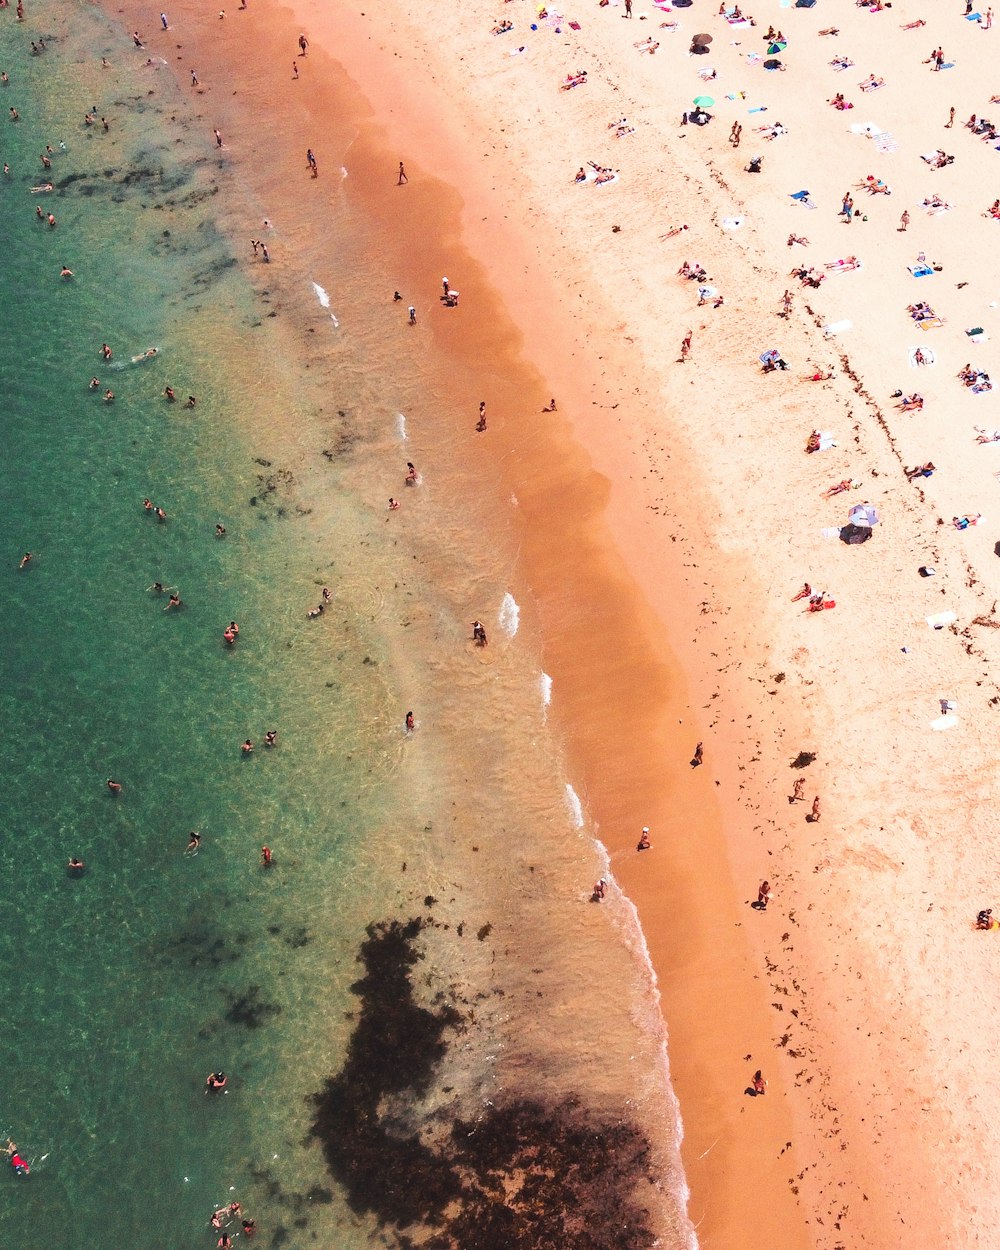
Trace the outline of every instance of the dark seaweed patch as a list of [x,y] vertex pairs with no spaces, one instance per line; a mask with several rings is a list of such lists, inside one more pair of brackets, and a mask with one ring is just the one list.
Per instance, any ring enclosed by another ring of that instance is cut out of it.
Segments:
[[260,986],[252,984],[240,997],[227,993],[229,1006],[225,1014],[226,1021],[231,1024],[244,1026],[249,1029],[258,1029],[271,1018],[282,1011],[279,1005],[262,1000]]
[[653,1246],[655,1237],[636,1190],[643,1180],[654,1184],[649,1144],[638,1128],[626,1120],[601,1121],[572,1096],[549,1106],[535,1098],[510,1097],[504,1103],[488,1104],[476,1121],[455,1118],[449,1128],[440,1111],[423,1125],[412,1124],[400,1109],[401,1095],[425,1095],[446,1048],[446,1035],[461,1025],[463,1019],[448,1005],[431,1012],[413,1001],[411,971],[421,956],[414,944],[428,920],[370,924],[359,954],[366,975],[352,987],[362,1004],[343,1068],[309,1099],[315,1112],[309,1136],[320,1142],[330,1173],[345,1188],[348,1203],[356,1213],[370,1213],[395,1234],[401,1250],[631,1250]]

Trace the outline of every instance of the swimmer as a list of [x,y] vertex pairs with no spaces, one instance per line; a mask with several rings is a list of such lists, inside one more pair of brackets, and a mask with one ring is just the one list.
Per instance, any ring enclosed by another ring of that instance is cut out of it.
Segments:
[[256,1231],[256,1222],[252,1219],[245,1218],[241,1221],[241,1225],[244,1235],[248,1238],[253,1237]]
[[69,268],[67,266],[63,265],[61,269],[60,276],[62,279],[72,278],[75,276],[73,271]]
[[151,500],[147,496],[143,502],[144,510],[147,512],[152,512],[154,508]]
[[322,602],[314,608],[307,611],[307,619],[314,619],[321,615],[325,610],[325,603]]
[[151,592],[153,593],[160,594],[164,593],[165,587],[160,581],[156,581],[147,588],[147,593]]
[[392,497],[390,497],[388,503],[388,510],[395,510],[399,508],[399,502]]
[[324,603],[328,603],[332,600],[332,595],[330,590],[326,585],[322,589],[322,599]]
[[277,730],[270,730],[265,732],[264,741],[264,745],[267,747],[272,748],[276,746]]
[[639,841],[637,845],[637,851],[643,851],[647,849],[651,849],[651,844],[649,836],[649,827],[643,827]]
[[228,1207],[228,1212],[230,1216],[234,1218],[240,1215],[241,1211],[241,1204],[237,1201],[232,1201]]
[[174,389],[169,385],[164,388],[163,394],[169,402],[175,402],[176,397]]
[[8,1138],[6,1147],[1,1148],[8,1155],[11,1166],[16,1175],[28,1175],[30,1172],[30,1168],[26,1161],[22,1158],[18,1152],[18,1148],[12,1139]]
[[415,723],[414,716],[412,711],[407,711],[405,718],[405,728],[407,732],[412,732],[415,728]]
[[592,893],[592,901],[599,902],[605,898],[607,891],[607,884],[606,879],[602,877],[594,885]]
[[189,395],[185,405],[186,408],[192,409],[196,407],[197,401],[196,397]]
[[244,757],[247,757],[251,755],[254,749],[254,744],[248,737],[241,746],[241,751]]
[[50,212],[47,216],[48,225],[52,228],[55,228],[56,224],[57,224],[56,219],[52,213]]
[[164,607],[163,611],[167,611],[182,606],[182,601],[177,593],[175,592],[170,594],[168,604]]
[[19,570],[23,570],[29,565],[33,558],[32,552],[28,551],[22,557],[18,566]]
[[122,783],[112,778],[107,778],[106,785],[109,792],[116,795],[120,793],[122,789]]
[[206,1092],[214,1092],[225,1088],[227,1083],[227,1076],[223,1071],[210,1073],[206,1080]]
[[111,389],[107,389],[104,394],[103,397],[104,402],[109,403],[113,402],[115,399],[115,394]]
[[40,205],[36,205],[36,215],[37,219],[42,220],[44,219],[43,211]]
[[216,537],[224,537],[226,534],[226,528],[222,523],[217,523],[215,527],[215,531]]
[[69,859],[67,866],[70,875],[75,876],[82,875],[85,869],[84,861],[74,856]]
[[261,848],[260,862],[262,867],[271,867],[273,860],[273,855],[271,850],[267,845],[263,845]]
[[234,645],[236,638],[235,633],[228,627],[223,634],[224,641],[230,646]]
[[164,523],[167,519],[167,515],[161,507],[154,507],[154,512],[159,523]]
[[405,480],[408,485],[413,485],[418,483],[418,475],[414,465],[412,462],[407,462],[407,472]]
[[191,831],[185,853],[195,854],[199,850],[201,842],[201,833],[196,831]]
[[113,354],[111,348],[107,343],[103,343],[100,350],[102,355],[105,360],[110,360]]
[[239,632],[239,627],[237,623],[232,619],[229,624],[229,630],[235,635],[233,636],[238,636]]
[[89,389],[93,390],[100,388],[100,380],[95,376],[91,378],[89,385]]

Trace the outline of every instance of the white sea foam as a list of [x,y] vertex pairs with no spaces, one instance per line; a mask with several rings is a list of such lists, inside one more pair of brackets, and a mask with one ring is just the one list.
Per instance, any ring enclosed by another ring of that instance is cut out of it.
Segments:
[[[633,955],[645,986],[645,992],[635,995],[632,1012],[636,1024],[656,1039],[663,1113],[678,1151],[683,1139],[683,1123],[679,1103],[671,1082],[667,1037],[658,980],[636,906],[630,898],[622,892],[611,871],[609,851],[601,841],[595,837],[594,844],[601,867],[601,875],[613,885],[621,904],[605,912],[619,931],[624,945]],[[678,1166],[672,1190],[681,1210],[686,1212],[690,1198],[690,1189],[683,1169]],[[695,1229],[688,1224],[685,1234],[685,1250],[697,1250],[699,1244]],[[567,785],[567,802],[572,788]]]
[[[330,298],[328,292],[319,284],[313,281],[312,285],[317,297],[319,303],[322,308],[326,310],[330,310]],[[339,321],[334,313],[330,311],[330,318],[336,328],[339,328]]]
[[565,788],[565,801],[570,814],[570,818],[575,828],[582,828],[584,825],[584,815],[581,800],[571,784],[566,783]]
[[406,441],[408,437],[406,425],[406,419],[404,414],[397,412],[396,417],[396,424],[398,436],[401,441]]
[[509,638],[513,638],[517,634],[519,626],[520,607],[510,592],[504,594],[498,616],[500,627]]
[[341,166],[341,173],[342,179],[346,179],[348,176],[348,171],[345,166]]
[[547,673],[541,672],[539,680],[540,691],[543,708],[548,708],[551,703],[551,699],[553,680]]

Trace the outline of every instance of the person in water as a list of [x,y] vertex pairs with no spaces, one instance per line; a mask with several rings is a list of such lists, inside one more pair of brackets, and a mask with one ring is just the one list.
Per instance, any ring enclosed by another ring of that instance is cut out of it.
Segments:
[[23,570],[29,565],[33,558],[33,554],[29,551],[24,553],[19,564],[19,570]]
[[480,621],[477,620],[472,623],[473,641],[480,646],[485,647],[488,643],[486,632],[484,627]]
[[266,731],[264,737],[264,746],[271,748],[276,747],[277,730],[273,730]]
[[253,742],[248,737],[241,746],[241,750],[244,756],[247,757],[253,752],[254,746]]
[[25,1176],[30,1173],[30,1168],[28,1164],[19,1153],[16,1145],[12,1139],[8,1138],[6,1146],[1,1149],[8,1155],[11,1166],[16,1175]]
[[171,593],[167,604],[163,610],[166,611],[182,606],[182,601],[177,593]]
[[72,855],[69,860],[67,866],[68,871],[71,876],[78,876],[82,875],[85,869],[84,861]]
[[217,537],[224,537],[226,534],[226,528],[222,523],[217,523],[215,527],[215,533]]
[[408,710],[405,716],[405,728],[407,732],[412,732],[415,728],[415,719],[412,710]]
[[223,1071],[210,1073],[206,1079],[206,1092],[216,1092],[225,1088],[227,1084],[227,1076]]
[[271,866],[273,861],[273,854],[271,850],[266,844],[261,847],[261,856],[260,860],[261,866],[266,868]]
[[201,834],[197,831],[192,831],[189,835],[189,841],[186,848],[186,853],[194,854],[199,850],[201,842]]
[[108,778],[106,784],[109,791],[113,794],[117,794],[121,792],[123,784],[112,778]]

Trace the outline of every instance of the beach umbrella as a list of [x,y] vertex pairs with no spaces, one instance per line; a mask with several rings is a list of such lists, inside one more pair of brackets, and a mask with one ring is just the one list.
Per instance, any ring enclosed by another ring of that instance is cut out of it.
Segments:
[[693,102],[696,107],[705,108],[713,106],[715,102],[713,98],[703,95],[695,98]]
[[692,36],[692,42],[701,45],[710,45],[713,41],[713,35],[706,33],[700,33]]
[[853,506],[849,513],[849,523],[858,528],[866,528],[870,529],[879,523],[878,513],[874,506],[867,502]]
[[777,70],[782,68],[782,62],[777,59],[770,59],[763,62],[763,68],[766,70]]

